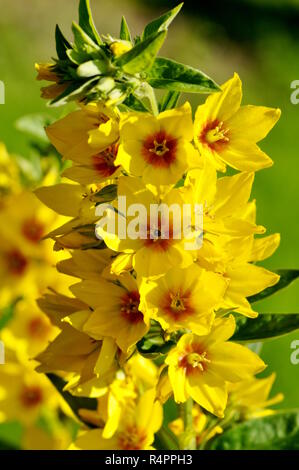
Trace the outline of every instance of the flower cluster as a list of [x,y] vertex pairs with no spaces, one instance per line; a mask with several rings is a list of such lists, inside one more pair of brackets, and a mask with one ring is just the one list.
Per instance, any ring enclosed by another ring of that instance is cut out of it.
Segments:
[[[280,110],[257,106],[241,106],[242,90],[240,78],[236,74],[198,108],[193,121],[190,103],[166,109],[156,114],[109,107],[102,101],[85,104],[47,128],[47,135],[62,157],[71,163],[65,171],[61,183],[36,190],[39,199],[59,214],[70,217],[68,221],[49,234],[55,241],[55,248],[70,251],[70,257],[58,263],[57,270],[80,280],[69,288],[74,296],[63,296],[53,292],[45,295],[38,303],[61,332],[37,358],[40,372],[65,372],[65,390],[76,396],[96,398],[96,408],[79,410],[81,420],[98,428],[81,434],[74,446],[85,449],[149,449],[153,444],[155,434],[162,425],[162,405],[171,397],[185,408],[193,399],[194,430],[198,446],[221,430],[221,420],[231,412],[240,419],[265,407],[273,379],[258,379],[253,377],[265,368],[264,362],[248,348],[233,341],[236,325],[235,315],[255,318],[258,314],[247,299],[277,283],[280,276],[254,264],[272,255],[279,243],[279,234],[261,237],[266,228],[257,224],[255,201],[249,201],[255,171],[269,167],[273,162],[257,145],[269,132],[280,116]],[[151,222],[145,219],[145,226],[136,225],[136,233],[143,233],[144,237],[120,237],[117,231],[112,235],[98,225],[97,208],[108,201],[119,225],[125,218],[125,227],[134,224],[136,213],[121,214],[118,196],[125,196],[129,205],[141,204],[148,209],[152,203],[168,205],[201,204],[203,208],[202,243],[200,248],[185,250],[186,239],[175,237],[176,219],[169,217],[168,238],[164,237],[163,221],[159,219],[153,238]],[[174,434],[181,434],[185,427],[180,420],[169,424]],[[180,443],[183,448],[190,446],[190,434],[186,428]],[[221,176],[228,166],[234,169],[229,176]]]

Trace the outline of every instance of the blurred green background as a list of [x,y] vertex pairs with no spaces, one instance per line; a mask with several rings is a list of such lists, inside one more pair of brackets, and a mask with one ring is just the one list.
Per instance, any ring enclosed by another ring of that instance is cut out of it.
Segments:
[[[182,12],[171,27],[167,41],[162,53],[177,60],[200,68],[220,83],[228,79],[236,70],[244,83],[244,103],[280,107],[282,111],[281,120],[261,146],[274,159],[275,165],[270,169],[259,172],[256,176],[253,196],[258,200],[258,222],[266,226],[269,233],[280,232],[282,237],[281,245],[277,253],[264,264],[270,268],[299,268],[299,252],[297,246],[299,231],[298,189],[299,155],[298,137],[299,131],[299,107],[290,103],[291,82],[299,78],[299,0],[233,0],[208,2],[199,0],[195,4],[187,1]],[[46,104],[39,96],[40,83],[35,81],[34,62],[46,62],[55,55],[54,40],[54,24],[58,23],[69,38],[71,21],[77,18],[78,0],[0,0],[0,80],[4,81],[6,89],[6,104],[0,107],[0,140],[5,142],[10,152],[27,155],[29,151],[24,137],[15,130],[14,125],[17,118],[25,114],[46,111]],[[125,15],[134,34],[139,33],[145,23],[180,2],[153,0],[149,1],[135,0],[93,0],[92,5],[99,32],[118,35],[121,14]],[[299,367],[290,363],[291,341],[299,338],[299,332],[263,344],[262,357],[269,364],[267,374],[276,370],[275,392],[282,391],[285,395],[284,408],[299,407]],[[259,312],[299,313],[299,281],[285,290],[258,305]],[[198,95],[190,98],[194,107],[204,99]],[[60,110],[48,111],[57,114]]]

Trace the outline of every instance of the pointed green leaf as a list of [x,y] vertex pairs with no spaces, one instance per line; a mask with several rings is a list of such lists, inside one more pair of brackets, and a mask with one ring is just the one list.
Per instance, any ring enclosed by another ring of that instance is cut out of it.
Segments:
[[152,66],[157,55],[166,37],[166,31],[163,31],[151,36],[145,40],[140,42],[136,45],[129,51],[121,56],[115,61],[115,65],[121,67],[124,72],[131,74],[133,74],[149,70]]
[[167,58],[158,57],[154,62],[152,69],[148,73],[147,80],[150,85],[155,88],[172,90],[173,91],[193,93],[208,93],[218,91],[219,87],[214,81],[201,71],[189,66],[187,66]]
[[64,36],[60,29],[58,25],[56,25],[55,33],[56,47],[57,54],[59,59],[63,60],[67,59],[67,56],[66,51],[71,48],[70,44]]
[[145,28],[143,34],[142,39],[146,39],[147,38],[151,35],[161,31],[166,30],[171,23],[174,19],[181,9],[184,3],[180,3],[180,4],[171,10],[167,12],[158,18],[149,23]]
[[75,44],[76,48],[80,51],[82,50],[86,52],[91,52],[99,49],[99,47],[85,32],[81,27],[81,26],[74,22],[72,24],[72,29],[74,36]]
[[98,33],[93,20],[89,0],[80,0],[79,9],[79,24],[81,27],[94,42],[100,45],[102,42],[99,33]]
[[210,449],[215,450],[299,450],[299,409],[292,411],[283,411],[264,417],[247,421],[231,428],[227,431],[215,438],[212,442]]
[[180,96],[180,92],[174,91],[169,91],[165,93],[161,103],[160,106],[160,111],[162,112],[166,110],[175,108],[177,104],[178,100]]
[[261,341],[283,335],[299,329],[299,314],[277,314],[260,314],[256,319],[248,318],[241,315],[236,315],[236,330],[231,340],[239,342],[252,342]]
[[280,279],[278,283],[271,287],[267,288],[261,292],[252,296],[248,297],[248,301],[251,303],[259,301],[272,295],[282,289],[286,287],[292,282],[299,277],[299,270],[293,269],[282,269],[278,270],[274,271],[279,275],[280,275]]
[[66,382],[62,378],[52,373],[46,374],[48,378],[54,386],[70,407],[76,416],[82,421],[83,421],[79,414],[79,410],[82,409],[97,410],[97,401],[95,398],[79,397],[73,395],[67,391],[64,391],[64,386],[65,388]]
[[145,106],[143,102],[132,94],[131,95],[130,94],[122,104],[133,110],[140,112],[149,112],[149,109]]
[[128,25],[124,16],[122,16],[120,31],[120,38],[121,40],[125,40],[131,42],[131,36],[130,31]]

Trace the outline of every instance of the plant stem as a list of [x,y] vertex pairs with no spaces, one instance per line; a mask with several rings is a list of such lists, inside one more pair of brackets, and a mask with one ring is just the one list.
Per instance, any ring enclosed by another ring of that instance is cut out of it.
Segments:
[[155,93],[152,87],[150,86],[149,85],[147,89],[148,91],[147,96],[151,106],[153,115],[156,116],[159,114],[159,111],[157,102]]
[[190,397],[186,402],[180,405],[180,416],[183,421],[184,425],[184,431],[179,439],[180,449],[183,450],[196,450],[196,438],[193,426],[193,415],[192,417],[193,401]]

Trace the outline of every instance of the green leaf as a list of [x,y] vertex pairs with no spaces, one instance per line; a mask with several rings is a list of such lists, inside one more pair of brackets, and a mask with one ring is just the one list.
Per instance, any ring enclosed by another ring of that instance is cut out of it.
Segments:
[[122,16],[120,31],[120,38],[121,40],[125,40],[131,42],[131,36],[130,31],[128,25],[124,16]]
[[174,19],[181,9],[184,3],[180,3],[180,4],[171,10],[167,12],[158,18],[149,23],[145,28],[143,34],[142,39],[145,39],[154,34],[163,30],[166,30],[171,23]]
[[102,42],[99,33],[98,33],[94,23],[90,6],[90,4],[89,0],[80,0],[79,9],[79,24],[81,27],[94,42],[100,45]]
[[75,45],[78,50],[79,51],[90,52],[90,53],[95,51],[99,49],[99,47],[85,32],[81,27],[81,26],[74,22],[72,24],[72,30],[74,35]]
[[13,317],[16,305],[22,298],[23,297],[18,297],[8,306],[4,308],[0,311],[0,330],[2,330],[9,322]]
[[241,315],[236,316],[236,330],[231,340],[234,341],[254,342],[272,338],[290,333],[295,330],[299,329],[299,314],[260,314],[256,319],[248,318]]
[[74,396],[70,393],[63,390],[66,384],[66,383],[63,379],[56,375],[48,372],[47,376],[51,382],[67,403],[70,407],[76,416],[82,421],[83,421],[79,414],[79,409],[97,410],[97,400],[94,398],[80,397]]
[[70,44],[64,36],[60,29],[58,25],[56,25],[55,33],[56,47],[57,54],[59,59],[63,60],[67,59],[67,56],[66,51],[71,48]]
[[23,116],[16,121],[15,125],[16,129],[25,134],[36,142],[43,145],[49,145],[49,140],[45,132],[45,128],[52,123],[53,119],[50,115],[39,113],[41,114],[32,114]]
[[[93,195],[93,198],[99,203],[104,203],[113,201],[117,196],[117,188],[118,188],[116,184],[111,184],[106,186],[102,189]],[[93,228],[93,233],[94,231],[94,226]]]
[[140,42],[132,48],[132,49],[121,56],[115,61],[115,65],[122,68],[125,73],[133,74],[143,72],[149,70],[152,66],[154,62],[155,58],[159,51],[166,37],[166,31],[163,31],[151,36],[145,40]]
[[299,277],[299,270],[293,269],[282,269],[278,270],[274,270],[279,276],[280,274],[280,279],[278,283],[271,287],[267,288],[261,292],[252,296],[248,297],[248,302],[253,303],[262,300],[272,295],[278,291],[286,287],[292,282]]
[[214,81],[201,71],[189,66],[182,64],[170,59],[158,57],[154,62],[152,69],[148,73],[147,80],[150,85],[155,88],[165,89],[182,92],[195,93],[208,93],[218,91],[219,87]]
[[162,112],[166,110],[175,108],[179,99],[180,95],[180,92],[176,91],[169,91],[165,93],[160,105],[160,112]]
[[129,95],[123,103],[123,105],[127,106],[129,108],[139,112],[149,112],[149,109],[143,104],[144,103],[132,94],[130,95]]
[[293,411],[282,411],[265,417],[247,421],[237,425],[215,438],[212,442],[210,449],[215,450],[299,450],[299,410]]
[[20,450],[23,432],[22,426],[19,422],[13,421],[9,422],[5,422],[0,424],[0,450]]

